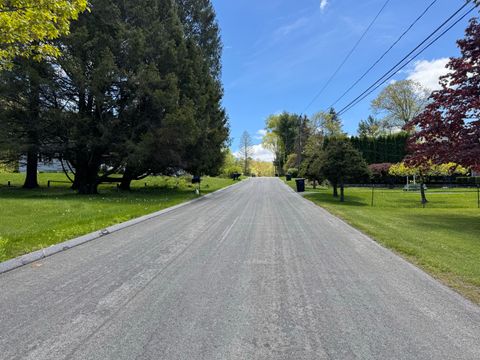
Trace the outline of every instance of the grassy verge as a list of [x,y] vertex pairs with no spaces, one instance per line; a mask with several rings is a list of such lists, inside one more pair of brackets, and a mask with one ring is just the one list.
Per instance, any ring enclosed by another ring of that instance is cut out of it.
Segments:
[[[63,174],[39,174],[41,188],[36,190],[22,190],[23,174],[0,173],[0,262],[94,231],[172,206],[195,198],[194,187],[185,179],[178,180],[166,177],[152,177],[132,183],[132,193],[117,192],[116,185],[100,186],[100,195],[92,196],[79,196],[69,189],[69,184],[59,183],[52,183],[50,188],[46,188],[48,180],[61,181],[67,180]],[[206,177],[202,183],[202,195],[233,184],[232,180]],[[9,180],[12,187],[6,186]]]
[[[425,208],[421,207],[419,194],[415,192],[406,192],[399,190],[377,189],[374,194],[374,207],[371,206],[372,194],[371,189],[353,188],[346,189],[346,202],[342,203],[332,197],[331,190],[307,188],[305,197],[367,234],[383,245],[393,250],[476,303],[480,304],[480,210],[477,206],[477,189],[432,189],[427,192],[429,202]],[[294,187],[294,182],[288,182],[290,186]]]

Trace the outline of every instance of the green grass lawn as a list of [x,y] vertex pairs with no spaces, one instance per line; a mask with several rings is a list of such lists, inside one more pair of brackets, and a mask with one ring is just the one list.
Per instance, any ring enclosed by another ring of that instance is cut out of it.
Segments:
[[[345,220],[352,225],[420,267],[473,301],[480,304],[480,210],[477,204],[477,189],[431,189],[427,191],[428,203],[424,209],[420,202],[419,192],[405,192],[401,190],[376,189],[374,196],[374,207],[371,206],[372,190],[362,188],[346,188],[346,203],[341,203],[333,197],[330,189],[314,189],[307,187],[305,197]],[[288,184],[294,188],[293,181]]]
[[[65,174],[39,174],[41,188],[36,190],[23,190],[21,186],[23,181],[23,174],[0,173],[0,262],[36,250],[85,234],[184,202],[197,197],[191,184],[184,177],[177,183],[176,179],[165,177],[152,177],[132,183],[132,193],[117,192],[116,185],[102,185],[99,189],[101,195],[89,196],[78,195],[69,189],[69,184],[54,183],[51,188],[47,188],[47,180],[66,181]],[[233,184],[231,179],[212,178],[204,177],[202,184],[202,195]],[[6,187],[9,180],[13,187]]]

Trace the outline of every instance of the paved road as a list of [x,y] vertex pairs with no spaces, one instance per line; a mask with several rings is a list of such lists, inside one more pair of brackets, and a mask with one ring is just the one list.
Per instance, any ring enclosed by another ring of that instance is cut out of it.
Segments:
[[480,309],[337,219],[297,195],[276,179],[252,179],[222,193],[120,232],[0,276],[0,359],[74,359],[85,360],[184,359],[190,360],[269,359],[423,359],[480,359]]

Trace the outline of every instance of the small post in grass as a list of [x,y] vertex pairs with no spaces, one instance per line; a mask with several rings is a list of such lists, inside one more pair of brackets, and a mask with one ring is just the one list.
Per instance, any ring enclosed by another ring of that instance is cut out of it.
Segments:
[[11,181],[8,181],[8,187],[11,187]]
[[375,184],[372,184],[372,190],[371,203],[372,208],[374,205],[374,196]]

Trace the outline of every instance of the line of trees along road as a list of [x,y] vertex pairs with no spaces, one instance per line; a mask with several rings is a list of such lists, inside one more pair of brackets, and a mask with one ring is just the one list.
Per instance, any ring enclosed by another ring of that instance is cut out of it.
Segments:
[[70,34],[54,42],[63,56],[41,62],[17,58],[11,70],[0,72],[0,152],[3,161],[17,161],[22,155],[27,157],[26,188],[38,187],[36,179],[38,157],[59,158],[74,175],[73,188],[84,194],[96,193],[99,183],[119,180],[111,175],[122,173],[121,189],[129,190],[131,181],[153,174],[169,174],[181,170],[197,175],[217,173],[222,163],[223,153],[229,134],[227,116],[221,104],[223,91],[220,79],[222,46],[214,10],[210,0],[126,0],[121,2],[110,0],[91,0],[90,12],[83,13],[72,25]]
[[299,115],[287,113],[272,116],[267,119],[264,146],[269,148],[276,154],[275,165],[279,174],[286,173],[303,176],[314,182],[328,180],[334,190],[334,196],[338,196],[337,186],[341,190],[340,198],[344,199],[343,186],[346,181],[368,181],[369,174],[376,177],[417,175],[419,179],[422,203],[427,202],[423,185],[429,176],[465,175],[469,171],[480,170],[480,26],[478,18],[472,18],[467,29],[465,38],[458,41],[461,57],[451,58],[447,66],[448,74],[440,78],[440,90],[430,92],[411,80],[404,80],[388,85],[372,102],[372,109],[376,115],[382,114],[384,119],[378,120],[371,116],[359,124],[359,137],[349,137],[343,132],[341,120],[334,109],[316,114],[309,119]]

